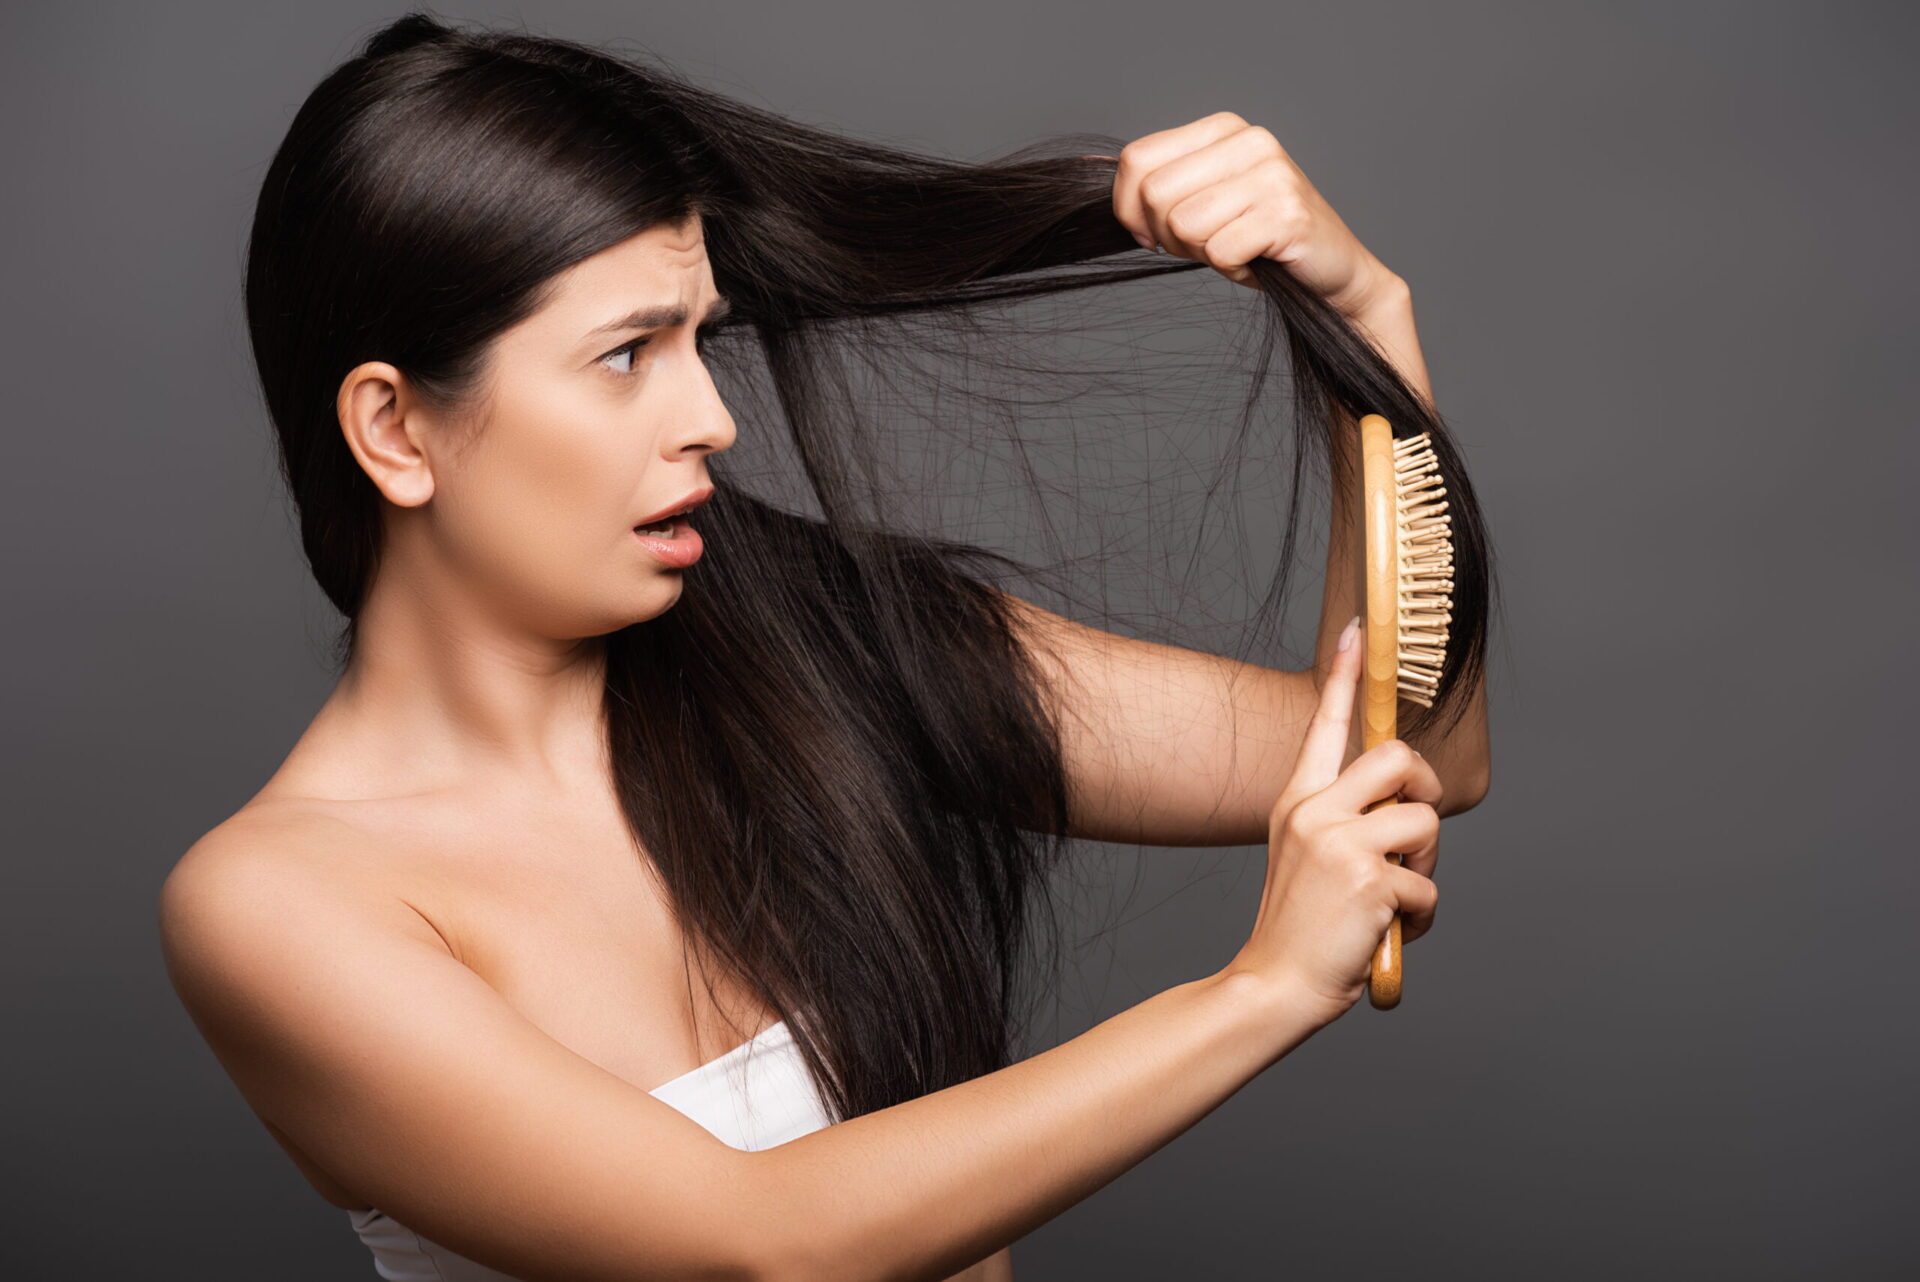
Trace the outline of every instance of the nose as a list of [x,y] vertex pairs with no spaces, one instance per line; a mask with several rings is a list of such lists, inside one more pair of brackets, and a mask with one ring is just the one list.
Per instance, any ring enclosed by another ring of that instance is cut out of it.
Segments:
[[683,430],[662,434],[669,456],[693,450],[711,453],[723,451],[732,446],[737,436],[736,424],[704,362],[693,361],[695,372],[689,402],[680,418]]

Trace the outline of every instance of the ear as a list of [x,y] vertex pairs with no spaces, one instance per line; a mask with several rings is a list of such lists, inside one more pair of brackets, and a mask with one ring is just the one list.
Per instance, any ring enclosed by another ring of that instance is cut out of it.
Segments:
[[353,368],[344,379],[337,396],[337,413],[346,443],[361,466],[385,497],[398,506],[411,507],[425,503],[433,494],[434,480],[430,462],[423,446],[423,428],[427,425],[425,412],[397,368],[386,362],[370,361]]

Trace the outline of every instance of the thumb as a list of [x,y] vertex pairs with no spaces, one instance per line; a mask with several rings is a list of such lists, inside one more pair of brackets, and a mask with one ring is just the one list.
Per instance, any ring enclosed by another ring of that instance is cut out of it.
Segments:
[[1304,735],[1287,788],[1289,794],[1304,797],[1325,788],[1339,777],[1348,747],[1362,655],[1360,621],[1357,616],[1344,628],[1320,692],[1319,702]]

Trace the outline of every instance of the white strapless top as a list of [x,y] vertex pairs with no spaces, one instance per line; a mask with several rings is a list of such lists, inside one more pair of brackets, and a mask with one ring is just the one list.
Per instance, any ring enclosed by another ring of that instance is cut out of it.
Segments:
[[[727,1053],[649,1091],[733,1147],[750,1151],[772,1147],[831,1124],[830,1117],[784,1019]],[[390,1282],[518,1282],[511,1277],[433,1243],[372,1207],[346,1213],[358,1235],[372,1252],[378,1276]]]

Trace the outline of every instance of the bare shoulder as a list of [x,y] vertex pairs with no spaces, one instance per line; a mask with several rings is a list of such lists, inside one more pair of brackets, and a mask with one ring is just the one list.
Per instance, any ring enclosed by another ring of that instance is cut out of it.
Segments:
[[262,1119],[274,1123],[255,1064],[263,1012],[297,1010],[314,981],[313,962],[357,940],[366,949],[399,950],[456,959],[458,954],[438,927],[401,892],[392,873],[380,873],[383,851],[376,837],[321,805],[276,804],[245,809],[203,835],[180,857],[164,881],[157,902],[163,961],[176,994],[211,1049]]
[[460,960],[428,919],[407,902],[400,874],[380,870],[392,844],[356,854],[356,824],[300,808],[246,812],[207,834],[178,861],[161,891],[159,911],[169,976],[210,1047],[257,1116],[349,1200],[374,1205],[434,1242],[516,1277],[750,1276],[734,1252],[762,1253],[761,1236],[746,1217],[765,1209],[739,1190],[745,1167],[734,1151],[677,1110],[577,1054],[528,1020]]
[[299,986],[310,977],[305,941],[352,938],[362,931],[398,947],[438,951],[451,961],[454,952],[437,928],[358,855],[369,845],[369,835],[315,806],[255,806],[231,818],[201,837],[176,863],[164,883],[157,903],[163,955],[171,984],[194,1024],[257,1116],[322,1198],[340,1207],[358,1207],[365,1202],[318,1165],[274,1119],[282,1110],[269,1087],[268,1061],[253,1049],[261,1032],[261,1012],[299,1009]]
[[190,1010],[201,995],[198,982],[248,958],[234,955],[281,932],[340,922],[341,918],[453,950],[432,921],[409,902],[390,877],[379,876],[374,835],[321,806],[279,804],[243,810],[206,833],[181,856],[164,881],[157,904],[162,943],[169,970]]

